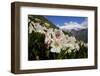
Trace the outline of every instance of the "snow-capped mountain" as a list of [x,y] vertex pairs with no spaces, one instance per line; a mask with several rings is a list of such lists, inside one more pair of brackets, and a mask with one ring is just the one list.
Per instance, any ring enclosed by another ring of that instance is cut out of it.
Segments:
[[85,23],[85,27],[82,22],[82,25],[75,22],[71,22],[69,23],[65,23],[64,26],[59,26],[59,28],[66,32],[68,32],[72,35],[76,37],[78,39],[83,41],[87,43],[88,42],[87,38],[88,40],[87,36],[88,38],[88,29]]
[[64,26],[60,26],[59,28],[65,31],[68,31],[75,30],[77,31],[88,28],[84,26],[80,26],[82,25],[75,22],[71,22],[69,23],[65,23]]

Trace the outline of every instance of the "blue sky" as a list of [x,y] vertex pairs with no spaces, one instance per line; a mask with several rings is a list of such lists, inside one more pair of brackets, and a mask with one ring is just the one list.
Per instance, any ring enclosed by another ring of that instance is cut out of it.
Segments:
[[79,17],[67,16],[43,16],[46,18],[54,24],[56,25],[63,26],[65,24],[63,23],[75,22],[79,24],[80,24],[85,21],[87,17]]

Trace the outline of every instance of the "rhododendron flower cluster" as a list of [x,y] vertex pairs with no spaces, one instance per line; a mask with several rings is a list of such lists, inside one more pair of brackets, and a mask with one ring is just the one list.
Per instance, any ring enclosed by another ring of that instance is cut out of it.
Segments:
[[87,45],[83,42],[82,41],[80,42],[78,42],[74,36],[69,36],[68,34],[64,34],[64,33],[61,29],[47,28],[46,26],[51,26],[49,24],[45,23],[45,26],[43,26],[39,24],[41,23],[36,23],[32,22],[29,27],[29,32],[31,35],[32,31],[41,33],[45,35],[45,42],[44,42],[47,46],[47,48],[50,48],[50,51],[55,53],[59,53],[63,50],[66,50],[66,53],[72,53],[70,52],[74,51],[72,52],[79,51],[80,48],[79,43],[81,43],[81,45],[83,45],[87,47]]

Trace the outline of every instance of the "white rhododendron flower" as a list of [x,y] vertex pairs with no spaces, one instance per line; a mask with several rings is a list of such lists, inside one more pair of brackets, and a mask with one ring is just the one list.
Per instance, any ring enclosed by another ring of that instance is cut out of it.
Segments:
[[53,30],[53,28],[49,28],[49,30],[48,28],[46,34],[50,36],[52,38],[54,33]]
[[62,46],[62,50],[66,50],[68,48],[66,46]]
[[37,18],[35,18],[35,21],[40,22],[41,22],[41,20]]
[[69,40],[65,37],[64,37],[61,39],[61,43],[62,42],[65,47],[66,45],[66,43],[67,45]]
[[62,48],[57,47],[59,48],[51,48],[51,52],[56,53],[60,53],[61,49]]
[[50,24],[46,23],[44,23],[47,28],[48,26],[49,28]]
[[48,32],[45,32],[45,43],[51,42],[52,40],[53,29],[51,28],[46,31]]
[[80,49],[79,44],[76,43],[75,45],[75,49],[78,50]]
[[32,20],[31,23],[31,24],[35,26],[35,24]]
[[84,44],[84,42],[82,41],[80,41],[80,45],[83,46]]
[[62,30],[55,29],[54,32],[53,36],[55,36],[53,37],[60,40],[63,39],[65,35],[64,34],[62,31]]
[[57,39],[53,40],[52,44],[51,42],[51,48],[52,46],[51,51],[52,52],[60,53],[62,46],[61,42],[59,41],[61,40],[55,40]]
[[45,33],[45,43],[47,43],[47,44],[52,42],[51,36],[49,35],[47,34],[49,33]]
[[70,53],[72,52],[72,49],[69,49],[65,52]]
[[66,44],[66,47],[68,47],[73,50],[74,48],[75,50],[74,44],[68,43],[70,44]]
[[83,44],[85,45],[83,46],[88,47],[88,44],[86,43]]
[[86,47],[88,47],[88,44],[83,42],[84,41],[80,41],[80,45]]
[[73,36],[72,36],[69,38],[73,41],[76,41],[76,38]]
[[41,23],[35,23],[35,26],[34,26],[37,32],[44,33],[45,33],[43,27],[39,24]]
[[32,25],[31,23],[29,26],[29,33],[32,33],[32,31],[36,31],[35,30]]

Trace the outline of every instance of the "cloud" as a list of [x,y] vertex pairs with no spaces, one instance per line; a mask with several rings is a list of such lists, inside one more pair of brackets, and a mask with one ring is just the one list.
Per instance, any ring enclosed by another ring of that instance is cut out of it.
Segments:
[[81,25],[76,22],[71,21],[68,23],[67,24],[65,21],[64,26],[79,26]]
[[58,24],[55,26],[60,27],[60,25]]
[[68,25],[73,26],[77,26],[75,25],[79,26],[86,27],[88,26],[88,22],[87,17],[83,22],[79,24],[79,23],[71,21],[69,23],[67,22],[64,23],[64,26],[70,26]]
[[81,23],[79,25],[79,23],[71,21],[69,22],[65,22],[63,26],[57,25],[60,29],[69,30],[75,29],[74,30],[86,29],[88,25],[87,19],[86,19]]

